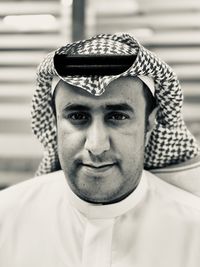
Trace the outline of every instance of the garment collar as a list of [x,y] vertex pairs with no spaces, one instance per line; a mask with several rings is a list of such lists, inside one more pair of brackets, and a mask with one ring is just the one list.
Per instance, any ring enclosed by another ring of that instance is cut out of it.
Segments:
[[87,202],[81,199],[74,193],[73,192],[67,183],[66,190],[67,188],[67,199],[75,209],[76,209],[83,214],[88,218],[93,219],[107,219],[117,217],[125,213],[129,210],[134,208],[143,198],[147,190],[147,182],[146,178],[145,171],[143,171],[142,174],[140,181],[136,189],[127,197],[121,201],[117,202],[117,203],[105,205],[93,204]]

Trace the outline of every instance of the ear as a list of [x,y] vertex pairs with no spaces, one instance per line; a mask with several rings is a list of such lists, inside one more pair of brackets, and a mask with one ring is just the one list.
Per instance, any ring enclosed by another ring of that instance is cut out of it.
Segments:
[[153,129],[155,122],[156,115],[158,110],[158,106],[157,108],[156,106],[150,114],[147,120],[147,129],[146,127],[147,132],[151,132],[152,128]]

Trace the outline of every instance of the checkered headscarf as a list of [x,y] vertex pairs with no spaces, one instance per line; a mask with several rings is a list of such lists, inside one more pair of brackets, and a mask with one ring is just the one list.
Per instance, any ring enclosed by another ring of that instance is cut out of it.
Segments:
[[114,35],[106,34],[102,34],[83,41],[79,41],[65,46],[49,54],[39,66],[37,74],[37,86],[32,103],[32,128],[34,133],[44,147],[44,156],[37,171],[37,175],[48,173],[58,169],[59,163],[57,149],[57,137],[56,128],[53,118],[53,113],[51,105],[52,93],[51,95],[52,80],[54,76],[59,76],[54,67],[54,63],[53,59],[55,54],[94,54],[103,55],[107,54],[116,55],[136,55],[137,57],[131,68],[119,75],[109,76],[68,76],[59,78],[71,84],[80,87],[97,96],[102,94],[110,82],[122,76],[136,76],[141,75],[153,78],[155,85],[155,97],[158,105],[158,109],[155,127],[151,133],[148,143],[145,148],[145,155],[144,168],[148,169],[164,167],[172,164],[179,163],[192,158],[198,155],[200,150],[194,138],[186,127],[182,117],[182,107],[183,97],[180,85],[176,75],[170,67],[145,48],[136,40],[128,34]]

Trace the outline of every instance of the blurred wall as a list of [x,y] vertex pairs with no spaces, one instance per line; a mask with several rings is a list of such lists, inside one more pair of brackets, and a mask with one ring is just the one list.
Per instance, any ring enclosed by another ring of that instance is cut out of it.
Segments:
[[71,9],[72,1],[44,0],[40,1],[34,0],[30,1],[26,0],[22,1],[1,0],[0,3],[0,187],[2,187],[13,184],[33,176],[35,171],[42,156],[42,148],[31,132],[30,119],[31,98],[35,87],[35,78],[36,68],[46,54],[67,42],[71,41]]

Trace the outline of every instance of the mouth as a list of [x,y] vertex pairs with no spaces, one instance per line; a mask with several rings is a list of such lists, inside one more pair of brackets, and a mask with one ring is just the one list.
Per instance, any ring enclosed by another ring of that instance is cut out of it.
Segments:
[[82,163],[82,165],[83,169],[84,169],[89,172],[99,173],[103,172],[101,173],[111,170],[114,166],[115,168],[116,163],[105,163],[98,165],[100,164],[92,164]]

